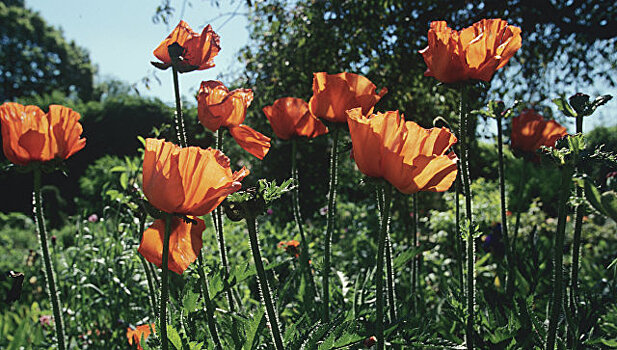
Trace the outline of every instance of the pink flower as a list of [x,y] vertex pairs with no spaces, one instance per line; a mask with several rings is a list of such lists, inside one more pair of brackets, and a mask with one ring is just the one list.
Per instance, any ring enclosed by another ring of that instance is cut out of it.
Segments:
[[98,218],[97,214],[93,214],[88,217],[88,221],[92,223],[97,222],[99,218]]

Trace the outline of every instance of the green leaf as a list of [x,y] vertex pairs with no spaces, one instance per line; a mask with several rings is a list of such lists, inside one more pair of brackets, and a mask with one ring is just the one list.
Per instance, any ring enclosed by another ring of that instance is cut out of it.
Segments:
[[597,188],[593,184],[589,179],[584,179],[584,193],[585,197],[591,206],[597,211],[603,215],[608,216],[606,211],[603,206],[601,194]]
[[194,292],[190,289],[185,293],[185,294],[183,298],[183,306],[184,310],[188,313],[194,312],[197,308],[197,304],[199,296],[199,294]]
[[180,335],[172,325],[167,325],[167,329],[168,337],[169,341],[173,344],[176,349],[177,350],[182,350],[182,341]]
[[602,193],[601,198],[602,207],[605,209],[606,215],[613,219],[613,220],[617,222],[617,194],[613,191],[610,191]]
[[260,307],[257,312],[248,322],[245,327],[245,334],[246,340],[244,344],[242,349],[247,350],[251,350],[257,344],[254,344],[257,338],[257,332],[264,316],[265,312],[263,307]]
[[556,98],[552,100],[559,110],[567,116],[572,117],[576,117],[577,115],[573,108],[572,108],[568,102],[568,101],[564,95],[563,95],[558,98]]

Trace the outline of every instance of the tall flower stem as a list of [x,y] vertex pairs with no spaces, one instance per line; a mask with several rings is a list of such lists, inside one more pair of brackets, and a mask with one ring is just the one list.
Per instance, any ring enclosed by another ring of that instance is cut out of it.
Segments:
[[[236,311],[236,305],[234,301],[233,292],[232,288],[228,284],[229,273],[228,252],[224,234],[223,208],[219,206],[211,213],[214,224],[214,227],[217,235],[217,239],[222,270],[223,270],[223,278],[224,286],[226,289],[226,299],[229,307],[229,311],[233,313]],[[232,337],[235,345],[238,346],[240,344],[238,323],[236,319],[232,317]],[[217,131],[216,142],[216,149],[222,152],[223,151],[224,129],[220,127]]]
[[[455,227],[456,240],[455,240],[457,255],[458,255],[457,262],[457,267],[461,294],[463,299],[465,299],[464,296],[465,290],[463,269],[465,252],[464,249],[464,242],[462,238],[460,227],[460,185],[460,178],[454,183],[455,189],[455,221],[456,229]],[[460,164],[457,165],[460,174]],[[465,304],[466,300],[463,300],[463,304]]]
[[381,189],[378,189],[378,197],[383,196],[383,204],[381,207],[381,221],[378,242],[377,263],[375,275],[376,283],[376,326],[377,348],[379,350],[383,350],[385,347],[384,330],[384,299],[383,286],[384,264],[386,240],[388,233],[388,228],[390,216],[390,205],[392,193],[392,186],[384,181]]
[[37,166],[33,172],[34,178],[33,185],[34,189],[33,194],[34,214],[37,227],[45,271],[45,278],[47,286],[48,295],[52,306],[57,341],[59,350],[65,350],[66,348],[64,329],[64,322],[63,320],[59,293],[56,286],[55,270],[50,257],[46,228],[44,220],[41,191],[41,169]]
[[207,276],[204,271],[204,264],[203,260],[202,251],[200,250],[198,257],[198,269],[200,281],[202,296],[204,300],[206,308],[205,312],[206,312],[208,326],[214,343],[215,343],[216,349],[222,350],[223,348],[218,332],[215,321],[214,316],[214,306],[211,301],[209,291]]
[[331,264],[331,240],[334,227],[335,208],[336,202],[337,173],[338,169],[337,153],[339,133],[339,127],[335,126],[334,125],[332,133],[333,141],[330,158],[330,165],[329,188],[327,214],[327,225],[324,243],[324,264],[322,274],[322,285],[323,309],[322,320],[324,323],[329,322],[330,316],[330,312],[329,301],[330,297],[329,284],[329,279]]
[[187,138],[184,126],[182,108],[179,87],[178,71],[172,65],[172,71],[174,87],[176,109],[174,118],[176,131],[178,140],[181,147],[187,147]]
[[295,188],[292,192],[292,203],[294,219],[301,237],[301,246],[302,248],[300,254],[301,263],[305,271],[309,289],[309,298],[314,301],[316,292],[316,288],[309,262],[310,253],[302,222],[299,201],[299,180],[297,166],[297,141],[294,137],[291,142],[292,143],[291,162],[291,172],[292,178],[295,184]]
[[468,153],[469,121],[467,117],[467,107],[465,103],[467,89],[463,86],[461,90],[459,132],[460,151],[462,176],[462,183],[465,196],[466,222],[468,234],[467,239],[467,308],[466,333],[466,341],[468,350],[474,349],[473,339],[474,335],[475,289],[475,245],[473,228],[472,205],[472,198],[470,186],[469,168],[468,161]]
[[[235,306],[232,289],[227,287],[227,282],[229,273],[228,250],[226,244],[224,233],[223,212],[222,206],[218,206],[212,213],[215,229],[217,236],[218,245],[220,258],[223,271],[223,275],[227,290],[226,293],[226,298],[231,312],[235,312]],[[219,128],[217,132],[216,143],[217,150],[223,151],[223,128]]]
[[253,217],[246,219],[249,235],[252,253],[256,267],[259,287],[261,292],[261,296],[266,308],[266,313],[267,319],[270,325],[270,329],[273,341],[277,350],[283,350],[284,348],[282,337],[276,312],[263,263],[260,250],[258,234],[256,223],[256,219]]
[[169,252],[169,246],[171,230],[172,218],[172,214],[166,214],[165,221],[165,231],[163,245],[161,273],[161,286],[160,309],[159,319],[161,338],[161,350],[168,350],[167,327],[167,305],[169,298],[168,264]]
[[559,203],[557,231],[555,237],[554,253],[553,276],[553,285],[551,313],[550,317],[545,349],[550,350],[554,349],[558,321],[560,317],[562,307],[563,277],[563,250],[567,210],[567,203],[570,193],[569,189],[572,181],[573,169],[567,166],[561,170],[561,190],[559,194]]
[[[572,260],[571,277],[570,281],[571,285],[570,300],[570,309],[574,314],[576,311],[576,303],[578,288],[578,277],[580,254],[580,246],[582,227],[583,217],[585,214],[585,205],[582,200],[576,207],[575,216],[575,223],[572,247]],[[583,116],[576,116],[576,134],[583,132]],[[576,186],[576,198],[583,199],[583,188]]]
[[[146,275],[149,293],[151,306],[152,311],[153,315],[156,315],[157,305],[156,294],[156,290],[153,279],[152,272],[147,262],[144,257],[140,254],[138,254],[139,257]],[[145,231],[146,215],[142,215],[139,219],[139,232],[142,233]]]
[[[389,312],[389,316],[390,322],[394,322],[397,318],[396,313],[396,293],[394,281],[394,274],[392,262],[392,251],[391,238],[388,231],[386,235],[385,246],[385,258],[386,266],[388,306]],[[378,208],[379,212],[379,219],[381,223],[382,218],[381,216],[383,211],[384,205],[385,200],[383,191],[377,191]]]
[[[421,253],[419,251],[412,260],[412,284],[411,288],[413,296],[413,306],[415,311],[417,311],[419,300],[418,296],[420,287],[419,278],[419,261],[417,255]],[[412,199],[413,223],[412,235],[413,241],[413,249],[419,249],[418,231],[418,217],[419,213],[418,206],[418,197],[417,192],[411,195]]]
[[513,290],[515,277],[514,270],[514,250],[510,248],[510,243],[508,233],[508,226],[506,210],[505,176],[503,150],[503,144],[502,117],[499,113],[496,115],[497,127],[497,137],[498,159],[499,188],[500,192],[501,220],[501,229],[505,247],[507,259],[506,295],[507,295],[511,298],[513,295]]

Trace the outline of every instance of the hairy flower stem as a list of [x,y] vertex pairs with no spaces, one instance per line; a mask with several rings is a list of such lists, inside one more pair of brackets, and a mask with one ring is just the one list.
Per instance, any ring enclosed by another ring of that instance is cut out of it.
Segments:
[[510,300],[513,295],[513,290],[515,278],[514,267],[514,250],[510,248],[510,243],[508,233],[508,226],[506,210],[505,176],[503,150],[502,121],[501,114],[496,115],[497,127],[498,168],[501,212],[501,232],[504,239],[504,242],[507,260],[506,294]]
[[545,349],[549,350],[553,350],[555,346],[556,331],[562,308],[563,276],[563,251],[567,210],[567,203],[570,193],[570,187],[574,171],[571,167],[567,166],[561,169],[561,190],[559,193],[559,203],[557,231],[555,237],[554,253],[553,276],[553,290],[551,311]]
[[165,231],[163,244],[162,261],[161,270],[162,268],[161,279],[161,286],[160,309],[159,320],[161,340],[161,350],[168,350],[167,326],[167,305],[169,298],[168,264],[169,252],[169,246],[171,230],[172,218],[172,214],[166,214],[165,221]]
[[331,240],[334,227],[335,208],[336,202],[337,173],[338,169],[337,153],[339,133],[339,128],[334,125],[332,133],[333,141],[330,158],[330,169],[329,188],[327,214],[327,225],[324,243],[324,264],[322,272],[322,288],[323,306],[322,321],[325,323],[329,322],[330,318],[330,309],[329,304],[330,298],[329,283],[329,279],[331,264]]
[[[466,300],[464,297],[465,292],[464,277],[464,269],[463,269],[465,253],[464,247],[464,243],[461,232],[460,227],[460,185],[460,178],[454,183],[455,189],[455,219],[456,249],[458,257],[457,262],[457,267],[459,280],[460,290],[460,294],[464,300],[462,301],[465,306]],[[460,164],[457,165],[459,173],[460,173]]]
[[275,308],[263,263],[260,250],[258,234],[256,223],[256,219],[254,218],[247,218],[246,220],[250,241],[253,258],[256,266],[259,288],[260,286],[261,296],[266,308],[266,314],[270,329],[273,341],[277,350],[283,350],[284,348],[283,342],[278,319]]
[[460,111],[459,132],[460,152],[463,188],[465,196],[466,222],[468,234],[467,239],[467,307],[466,336],[467,349],[474,349],[473,339],[474,335],[475,290],[475,247],[473,223],[472,210],[472,197],[470,185],[468,154],[469,121],[467,117],[467,107],[465,104],[466,92],[466,88],[462,86],[461,90]]
[[204,264],[203,260],[202,251],[200,250],[198,257],[198,269],[201,288],[200,289],[204,302],[205,302],[207,322],[213,342],[215,343],[216,349],[222,350],[223,348],[218,332],[216,324],[214,317],[214,306],[211,301],[209,292],[208,281],[207,276],[204,271]]
[[308,284],[308,291],[310,300],[315,301],[316,288],[309,262],[310,253],[302,222],[299,200],[299,181],[297,165],[297,141],[294,137],[291,142],[292,143],[291,162],[291,173],[295,186],[294,190],[292,192],[292,203],[294,219],[301,237],[301,247],[300,258],[302,267],[305,272]]
[[384,301],[383,284],[385,249],[388,232],[388,228],[390,216],[390,205],[392,193],[392,186],[384,180],[382,187],[378,191],[378,197],[383,196],[383,204],[381,207],[381,221],[378,242],[377,263],[375,275],[376,283],[376,326],[377,348],[379,350],[383,350],[385,347],[384,330]]
[[[151,309],[154,316],[156,316],[157,305],[156,294],[156,290],[154,284],[152,273],[148,265],[148,263],[142,255],[138,254],[139,257],[146,275],[150,299]],[[139,218],[139,232],[143,234],[144,230],[145,232],[146,217],[147,216],[143,215]]]
[[[581,238],[583,217],[586,213],[585,203],[583,199],[584,195],[584,189],[579,186],[576,186],[576,196],[580,201],[576,207],[575,212],[575,222],[572,246],[572,263],[570,281],[570,309],[572,316],[576,318],[577,310],[576,304],[578,297],[578,278],[580,255]],[[576,133],[583,133],[583,116],[576,116]],[[573,335],[572,339],[574,343],[572,344],[574,348],[579,348],[577,337]],[[580,171],[577,167],[577,172]]]
[[[236,306],[234,300],[232,288],[228,286],[229,271],[230,269],[228,261],[228,250],[226,244],[224,233],[224,227],[223,210],[221,206],[217,206],[211,214],[214,223],[214,227],[217,235],[217,239],[222,270],[223,270],[223,281],[226,292],[226,298],[230,312],[234,313],[236,310]],[[235,345],[237,346],[241,343],[238,324],[236,319],[232,317],[232,337]],[[216,136],[216,149],[223,152],[224,128],[218,128]]]
[[52,306],[57,341],[59,350],[65,350],[66,348],[64,329],[64,323],[62,315],[59,292],[56,286],[55,270],[50,257],[48,242],[42,203],[41,186],[41,169],[37,167],[33,170],[34,181],[33,202],[35,219],[39,236],[39,241],[44,264],[45,278],[47,286],[48,295]]
[[[385,253],[387,284],[387,290],[389,313],[389,321],[393,322],[397,319],[396,312],[396,291],[394,281],[394,274],[392,262],[392,250],[391,239],[388,231],[386,235],[385,248]],[[383,211],[385,198],[383,192],[377,191],[378,208],[379,212],[379,217],[380,223],[382,219],[381,215]]]
[[172,66],[172,71],[174,87],[176,109],[174,119],[176,131],[178,142],[181,147],[187,147],[187,138],[184,125],[182,109],[179,87],[178,73],[175,67]]

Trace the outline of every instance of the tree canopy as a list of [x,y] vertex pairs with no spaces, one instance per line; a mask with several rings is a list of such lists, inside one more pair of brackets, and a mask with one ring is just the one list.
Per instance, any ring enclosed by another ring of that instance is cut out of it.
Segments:
[[0,41],[2,48],[0,52],[0,101],[13,100],[18,97],[49,93],[57,89],[68,95],[73,93],[83,100],[87,100],[91,98],[93,90],[93,76],[95,69],[91,62],[87,51],[73,42],[67,42],[61,31],[47,24],[45,20],[37,13],[25,8],[23,1],[13,1],[0,1]]

